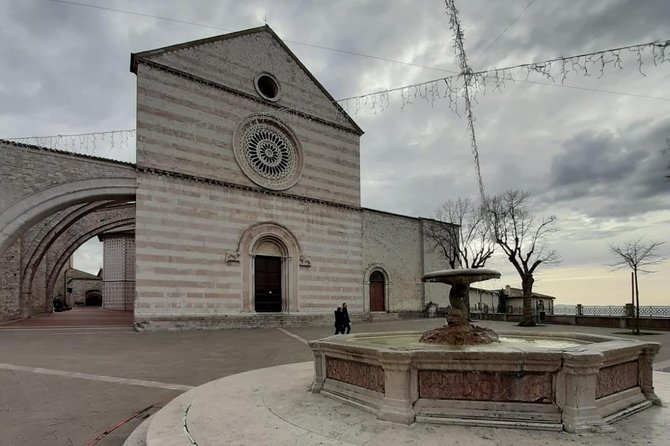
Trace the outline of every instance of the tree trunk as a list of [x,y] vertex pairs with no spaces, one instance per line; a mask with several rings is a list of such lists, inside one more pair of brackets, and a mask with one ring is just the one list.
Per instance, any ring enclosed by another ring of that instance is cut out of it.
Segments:
[[522,319],[518,326],[537,326],[533,320],[532,297],[532,288],[534,281],[532,274],[527,274],[522,277],[523,303],[523,312]]
[[635,328],[635,331],[636,335],[640,335],[640,312],[639,295],[639,291],[637,273],[637,268],[635,268],[634,271],[635,288],[636,304]]

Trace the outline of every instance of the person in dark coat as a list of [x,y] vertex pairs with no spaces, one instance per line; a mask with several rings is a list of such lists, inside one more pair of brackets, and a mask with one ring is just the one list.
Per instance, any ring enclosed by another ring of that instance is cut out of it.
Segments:
[[343,303],[341,313],[342,311],[342,334],[345,334],[344,329],[346,328],[347,329],[346,334],[349,334],[351,330],[350,319],[349,317],[347,308],[346,303]]
[[344,334],[343,316],[342,309],[343,308],[339,307],[334,311],[335,317],[335,334]]

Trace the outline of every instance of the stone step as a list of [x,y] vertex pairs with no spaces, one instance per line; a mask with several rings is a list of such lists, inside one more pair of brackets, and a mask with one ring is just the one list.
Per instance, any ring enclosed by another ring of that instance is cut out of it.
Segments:
[[184,428],[184,416],[187,410],[198,395],[202,393],[199,387],[178,396],[151,417],[151,421],[147,429],[145,446],[191,446],[193,443]]
[[122,446],[146,446],[146,438],[150,423],[153,417],[153,416],[144,420],[131,434],[125,441]]

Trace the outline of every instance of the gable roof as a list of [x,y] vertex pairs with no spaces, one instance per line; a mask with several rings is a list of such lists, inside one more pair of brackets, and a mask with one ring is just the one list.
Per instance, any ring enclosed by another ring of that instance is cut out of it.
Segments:
[[144,59],[146,60],[171,52],[196,47],[208,44],[232,39],[257,33],[267,33],[274,38],[281,47],[304,72],[325,96],[345,118],[352,128],[358,135],[362,135],[364,132],[323,86],[286,45],[282,39],[271,29],[269,25],[266,25],[258,27],[240,31],[182,43],[146,51],[135,53],[131,53],[130,67],[130,71],[137,75],[138,64]]

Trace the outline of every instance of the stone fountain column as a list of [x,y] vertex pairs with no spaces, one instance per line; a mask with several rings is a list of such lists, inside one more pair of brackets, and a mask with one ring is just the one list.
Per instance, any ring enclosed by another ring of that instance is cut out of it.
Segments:
[[562,418],[564,429],[569,433],[608,432],[615,432],[613,428],[601,417],[596,406],[597,377],[603,362],[604,357],[602,353],[586,352],[566,352],[564,356],[565,386],[566,391],[564,405],[562,409]]
[[415,376],[412,380],[412,358],[402,352],[398,353],[394,352],[385,352],[380,355],[379,360],[380,365],[384,371],[384,396],[377,415],[379,419],[401,423],[409,425],[415,422],[415,413],[413,407],[414,403],[418,397],[417,380]]
[[498,335],[492,330],[476,326],[469,323],[467,316],[468,312],[464,302],[469,292],[469,284],[476,282],[500,277],[500,272],[486,269],[464,269],[456,270],[435,271],[422,276],[422,282],[437,282],[452,285],[449,294],[450,309],[447,315],[447,325],[425,332],[419,342],[438,344],[457,345],[465,345],[488,344],[498,341]]

